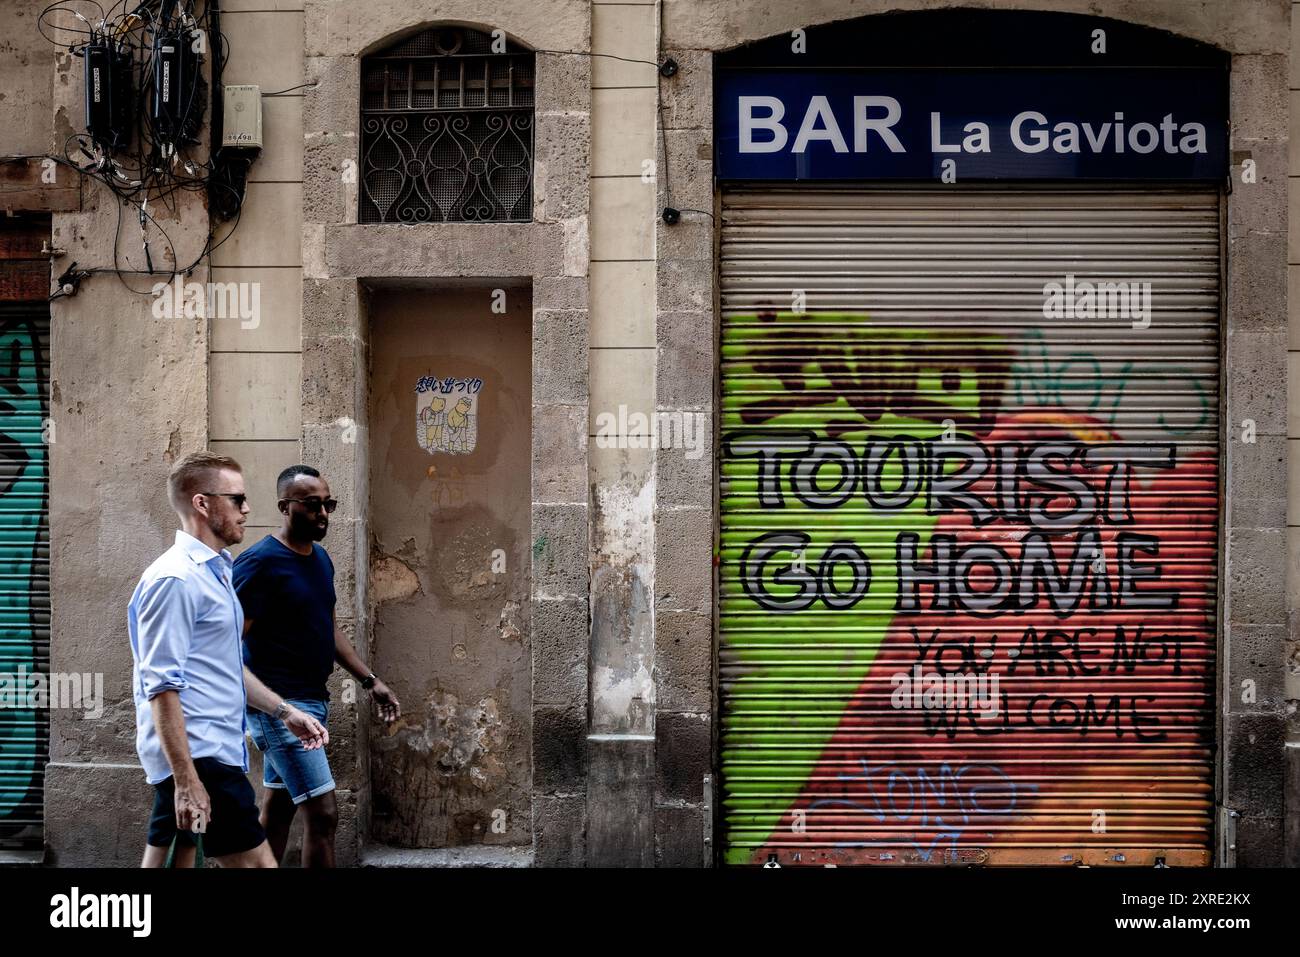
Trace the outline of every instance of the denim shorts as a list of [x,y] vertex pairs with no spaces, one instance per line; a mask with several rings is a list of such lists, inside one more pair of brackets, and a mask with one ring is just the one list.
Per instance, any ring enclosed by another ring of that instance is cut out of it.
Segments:
[[[262,712],[250,711],[248,715],[249,729],[254,745],[264,755],[263,783],[266,788],[287,790],[295,806],[336,788],[324,747],[307,751],[298,739],[281,720]],[[322,700],[306,699],[286,699],[289,703],[325,724],[328,716],[328,703]]]

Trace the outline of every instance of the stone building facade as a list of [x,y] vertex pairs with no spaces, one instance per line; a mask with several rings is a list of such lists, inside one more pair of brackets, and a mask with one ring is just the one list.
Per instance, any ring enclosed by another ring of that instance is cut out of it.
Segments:
[[[246,543],[273,529],[275,474],[300,460],[320,468],[341,503],[326,543],[338,570],[338,620],[404,702],[402,725],[385,730],[335,673],[331,757],[341,802],[340,863],[552,866],[710,866],[721,861],[728,816],[745,810],[724,800],[722,621],[718,434],[723,427],[723,193],[714,171],[718,58],[747,44],[892,12],[942,16],[951,5],[927,0],[581,2],[577,0],[221,0],[225,83],[258,84],[264,96],[264,148],[250,170],[239,223],[217,222],[197,192],[158,213],[182,264],[196,258],[213,230],[219,244],[195,266],[192,281],[258,284],[261,321],[157,319],[146,296],[101,273],[50,303],[49,575],[49,668],[105,675],[105,714],[52,713],[43,792],[44,861],[52,865],[133,865],[150,804],[136,757],[124,607],[140,571],[168,544],[175,524],[162,490],[172,461],[204,446],[243,462],[253,507]],[[1300,863],[1299,669],[1291,615],[1300,597],[1296,420],[1285,389],[1300,352],[1300,319],[1288,307],[1300,215],[1290,211],[1300,160],[1289,145],[1289,118],[1300,114],[1299,18],[1286,0],[1087,0],[1032,4],[985,0],[978,11],[1047,11],[1165,32],[1215,48],[1228,58],[1229,171],[1222,192],[1221,470],[1213,694],[1207,706],[1214,862],[1250,866]],[[513,222],[369,222],[361,215],[367,179],[364,63],[412,36],[438,26],[501,34],[533,61],[531,214]],[[83,115],[79,60],[39,37],[36,3],[11,0],[3,14],[9,51],[0,70],[0,154],[58,156]],[[118,201],[61,166],[51,184],[34,158],[6,163],[0,196],[11,216],[48,232],[50,285],[73,263],[109,269],[114,262]],[[400,447],[415,431],[414,379],[427,374],[481,378],[479,447],[467,457],[414,458]],[[656,447],[648,432],[663,422],[702,424],[691,447]],[[605,442],[604,423],[621,414],[634,425]],[[1249,418],[1255,441],[1233,441]]]

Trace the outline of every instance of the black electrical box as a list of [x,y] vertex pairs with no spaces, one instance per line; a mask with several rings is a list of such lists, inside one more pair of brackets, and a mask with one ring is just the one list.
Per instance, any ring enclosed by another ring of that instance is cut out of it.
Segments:
[[188,31],[179,30],[160,34],[154,39],[153,54],[153,78],[152,117],[156,135],[171,143],[196,142],[205,107],[205,87],[200,72],[201,57],[192,48],[193,39]]
[[126,148],[130,142],[133,97],[132,84],[132,60],[129,48],[119,48],[111,40],[99,39],[87,45],[84,52],[85,70],[85,102],[86,128],[94,143],[107,150],[118,150]]

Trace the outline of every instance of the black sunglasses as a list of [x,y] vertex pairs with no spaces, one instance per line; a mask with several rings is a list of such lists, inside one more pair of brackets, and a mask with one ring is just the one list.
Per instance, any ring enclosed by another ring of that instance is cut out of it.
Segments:
[[237,508],[241,508],[248,501],[246,493],[201,492],[197,494],[216,496],[228,497]]
[[313,512],[317,511],[323,507],[326,513],[332,513],[336,510],[338,503],[336,499],[332,498],[323,499],[313,496],[304,499],[288,498],[279,500],[282,502],[296,502],[304,506],[308,511]]

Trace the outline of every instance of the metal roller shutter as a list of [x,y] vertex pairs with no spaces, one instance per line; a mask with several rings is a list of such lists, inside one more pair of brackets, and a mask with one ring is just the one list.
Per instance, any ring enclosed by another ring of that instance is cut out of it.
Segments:
[[1208,865],[1213,831],[1214,654],[1218,632],[1220,197],[1210,190],[1030,188],[825,189],[804,187],[726,190],[721,235],[720,664],[724,860],[729,863]]
[[[43,301],[32,305],[0,303],[0,671],[12,677],[8,691],[27,692],[32,682],[17,680],[19,675],[49,674],[49,612],[48,449],[43,438],[48,402],[49,308]],[[29,708],[20,700],[7,700],[0,710],[0,849],[40,848],[42,839],[44,773],[49,751],[49,710]]]

